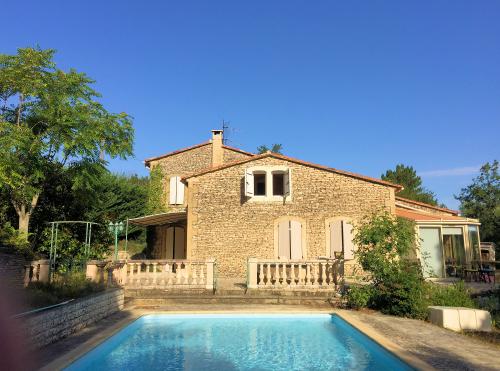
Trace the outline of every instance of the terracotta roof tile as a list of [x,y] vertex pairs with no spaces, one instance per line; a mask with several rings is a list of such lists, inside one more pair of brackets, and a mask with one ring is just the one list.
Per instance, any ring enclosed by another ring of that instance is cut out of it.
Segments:
[[454,222],[459,221],[468,222],[473,221],[470,219],[453,215],[441,215],[414,211],[396,207],[396,214],[397,216],[416,221],[452,221]]
[[458,216],[459,212],[460,211],[445,208],[432,205],[422,202],[412,200],[398,196],[396,196],[396,200],[398,200],[421,206],[426,207],[440,211],[451,213]]

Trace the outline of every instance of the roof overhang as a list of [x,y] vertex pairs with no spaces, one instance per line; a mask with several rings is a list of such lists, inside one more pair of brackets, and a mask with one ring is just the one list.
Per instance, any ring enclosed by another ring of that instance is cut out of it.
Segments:
[[438,224],[457,224],[464,225],[462,224],[480,225],[480,222],[476,219],[467,218],[453,215],[439,214],[433,214],[425,212],[418,212],[414,210],[409,210],[396,206],[396,216],[411,220],[420,225],[425,224],[433,225]]
[[179,222],[187,219],[187,214],[186,210],[181,212],[171,212],[155,214],[131,219],[127,220],[130,224],[144,227],[151,226],[155,226],[162,225]]

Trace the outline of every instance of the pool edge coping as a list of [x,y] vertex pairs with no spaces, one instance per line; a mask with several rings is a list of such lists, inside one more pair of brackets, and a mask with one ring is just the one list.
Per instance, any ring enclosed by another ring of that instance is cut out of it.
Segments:
[[[101,332],[93,336],[72,350],[62,355],[38,370],[43,371],[62,370],[98,346],[117,333],[143,316],[157,314],[233,314],[257,314],[246,310],[207,310],[191,311],[187,310],[171,311],[136,309],[128,309],[129,315],[106,328]],[[437,370],[423,360],[412,354],[393,342],[389,339],[350,315],[347,311],[336,309],[321,310],[266,310],[256,312],[260,314],[325,314],[336,315],[374,342],[394,356],[406,363],[411,367],[417,370]]]

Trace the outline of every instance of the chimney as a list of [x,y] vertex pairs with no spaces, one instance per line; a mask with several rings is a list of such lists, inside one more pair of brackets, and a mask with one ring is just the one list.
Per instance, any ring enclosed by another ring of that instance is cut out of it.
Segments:
[[222,146],[223,142],[223,130],[212,130],[212,166],[214,167],[219,166],[223,164],[223,150]]

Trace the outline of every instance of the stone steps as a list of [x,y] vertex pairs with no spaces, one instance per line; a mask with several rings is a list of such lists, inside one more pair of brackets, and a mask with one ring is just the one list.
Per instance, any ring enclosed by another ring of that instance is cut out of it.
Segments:
[[140,308],[154,308],[163,306],[183,304],[195,304],[199,305],[208,304],[270,304],[293,305],[305,305],[317,307],[338,307],[340,303],[340,298],[310,297],[276,296],[258,296],[232,295],[218,296],[214,295],[210,296],[206,295],[178,296],[171,295],[169,296],[152,298],[138,297],[130,298],[129,303]]
[[126,300],[137,307],[156,307],[179,304],[267,304],[306,305],[326,307],[338,306],[341,300],[335,292],[330,290],[303,291],[297,290],[251,290],[228,288],[230,289],[204,290],[165,290],[129,289],[125,291]]

